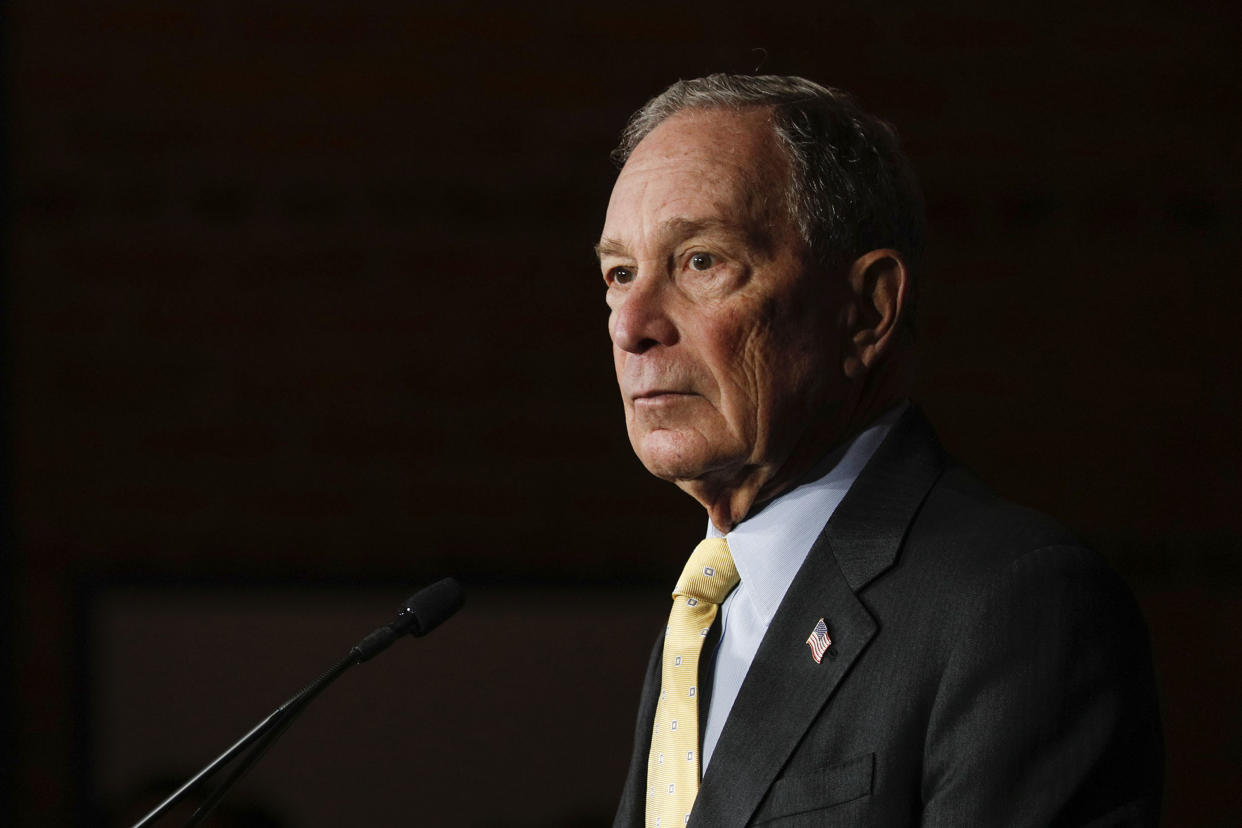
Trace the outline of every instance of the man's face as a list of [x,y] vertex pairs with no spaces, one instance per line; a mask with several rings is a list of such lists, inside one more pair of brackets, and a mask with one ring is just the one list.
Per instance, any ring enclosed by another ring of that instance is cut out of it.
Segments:
[[767,109],[686,111],[663,122],[636,147],[614,185],[598,250],[610,307],[609,330],[630,440],[641,461],[655,475],[675,482],[697,496],[696,487],[728,488],[748,480],[767,487],[793,453],[809,450],[807,432],[819,427],[843,395],[840,281],[817,271],[784,203],[789,168],[769,125]]

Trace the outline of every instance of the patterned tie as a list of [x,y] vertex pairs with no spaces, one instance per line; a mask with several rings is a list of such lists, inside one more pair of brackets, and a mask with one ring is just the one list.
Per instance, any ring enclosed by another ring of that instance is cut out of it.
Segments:
[[722,601],[740,580],[724,538],[708,538],[699,543],[690,557],[673,593],[673,601],[663,651],[661,692],[655,715],[647,775],[646,828],[669,828],[686,824],[700,784],[698,701],[698,672],[701,649]]

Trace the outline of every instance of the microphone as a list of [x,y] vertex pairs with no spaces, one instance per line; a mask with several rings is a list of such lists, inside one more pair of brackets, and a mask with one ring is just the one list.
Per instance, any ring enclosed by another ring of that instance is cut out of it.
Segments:
[[417,592],[406,600],[393,622],[370,633],[351,648],[345,657],[321,676],[274,711],[132,827],[145,828],[198,788],[213,774],[249,748],[249,752],[193,814],[187,825],[196,826],[210,813],[228,791],[285,731],[317,695],[351,666],[369,660],[407,633],[419,638],[437,627],[460,609],[465,601],[462,587],[455,579],[445,578]]
[[464,595],[461,586],[455,579],[445,578],[413,595],[405,602],[393,623],[377,629],[357,643],[350,651],[356,658],[356,663],[364,662],[386,649],[400,637],[408,633],[416,637],[426,635],[458,611],[464,603]]

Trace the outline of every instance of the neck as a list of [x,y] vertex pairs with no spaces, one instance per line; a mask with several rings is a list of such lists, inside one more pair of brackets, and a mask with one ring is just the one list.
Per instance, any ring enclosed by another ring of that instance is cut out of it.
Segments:
[[724,534],[730,532],[759,506],[800,485],[826,455],[852,439],[904,397],[904,393],[880,393],[885,389],[864,387],[856,397],[838,411],[836,416],[821,417],[818,428],[808,429],[783,462],[770,465],[752,465],[744,467],[739,474],[728,480],[715,479],[710,476],[694,480],[677,481],[677,485],[697,500],[705,509],[713,525]]
[[749,514],[755,504],[775,496],[771,494],[761,500],[760,495],[763,489],[758,480],[750,480],[745,486],[723,487],[718,491],[705,490],[697,493],[687,486],[682,487],[704,506],[713,525],[723,533],[728,533]]

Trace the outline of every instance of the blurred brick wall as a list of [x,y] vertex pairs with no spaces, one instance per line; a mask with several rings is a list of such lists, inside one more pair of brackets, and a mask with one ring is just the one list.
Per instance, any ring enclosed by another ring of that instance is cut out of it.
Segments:
[[[57,825],[79,813],[70,764],[81,736],[73,719],[75,583],[97,574],[321,578],[464,572],[478,578],[641,580],[672,572],[703,519],[687,499],[645,475],[629,453],[611,380],[602,296],[591,253],[613,174],[606,156],[627,113],[674,78],[718,70],[794,72],[847,88],[899,127],[926,187],[933,234],[922,310],[925,350],[919,396],[951,449],[1010,497],[1051,512],[1092,538],[1135,583],[1160,634],[1195,608],[1236,627],[1239,535],[1237,331],[1239,237],[1238,14],[1221,4],[1122,4],[1035,14],[973,2],[951,11],[838,3],[780,14],[744,3],[592,9],[500,3],[79,3],[9,2],[5,62],[12,175],[6,297],[13,326],[11,488],[17,527],[18,822]],[[1188,814],[1208,797],[1238,809],[1227,783],[1242,767],[1242,727],[1235,709],[1215,728],[1187,719],[1168,739],[1180,756],[1218,732],[1203,768],[1174,767],[1171,809]],[[1172,649],[1164,681],[1174,708],[1206,691],[1208,703],[1235,699],[1242,685],[1232,672],[1207,685],[1184,671],[1204,662]],[[1208,598],[1177,602],[1173,586]]]

